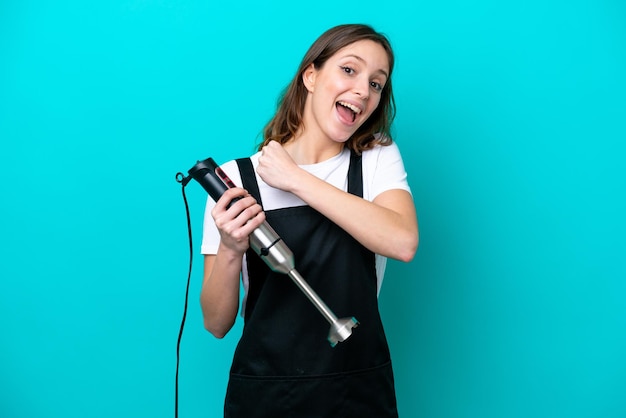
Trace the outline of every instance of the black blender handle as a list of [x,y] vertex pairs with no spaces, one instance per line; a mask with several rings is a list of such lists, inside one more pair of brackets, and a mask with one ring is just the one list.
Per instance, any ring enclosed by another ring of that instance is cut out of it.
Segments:
[[[195,180],[206,190],[213,200],[217,202],[224,192],[230,188],[236,187],[232,181],[216,163],[212,158],[208,158],[202,161],[198,161],[188,172],[191,177]],[[239,198],[233,200],[231,204],[235,201],[241,199]]]

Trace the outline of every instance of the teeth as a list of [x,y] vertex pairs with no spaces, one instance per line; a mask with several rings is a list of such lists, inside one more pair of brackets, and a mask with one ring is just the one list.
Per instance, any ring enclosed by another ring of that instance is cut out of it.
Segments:
[[354,112],[355,114],[359,114],[361,113],[361,109],[349,103],[341,101],[338,102],[338,103],[343,106],[348,108]]

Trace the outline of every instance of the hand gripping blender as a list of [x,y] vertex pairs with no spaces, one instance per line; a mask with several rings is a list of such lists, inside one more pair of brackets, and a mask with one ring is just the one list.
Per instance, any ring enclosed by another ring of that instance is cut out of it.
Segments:
[[[352,333],[352,329],[357,327],[359,323],[354,317],[338,319],[335,315],[313,290],[295,268],[294,256],[292,252],[266,221],[252,232],[249,238],[251,247],[273,271],[288,275],[331,325],[328,338],[332,348],[339,342],[345,341]],[[210,157],[204,161],[200,161],[188,171],[189,175],[199,183],[216,202],[228,188],[236,187],[233,183]]]

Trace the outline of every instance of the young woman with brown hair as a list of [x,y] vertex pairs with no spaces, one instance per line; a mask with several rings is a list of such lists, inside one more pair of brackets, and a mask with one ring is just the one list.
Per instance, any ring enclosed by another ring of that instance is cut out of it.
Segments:
[[[390,355],[378,309],[377,299],[387,257],[410,262],[418,246],[418,229],[415,210],[402,159],[389,131],[396,111],[391,84],[394,56],[388,38],[366,25],[341,25],[328,30],[316,40],[304,57],[295,76],[283,94],[277,112],[265,128],[260,151],[249,158],[226,163],[222,168],[239,187],[230,189],[217,201],[207,200],[202,251],[205,256],[205,271],[201,297],[205,328],[220,339],[233,327],[240,305],[240,276],[243,280],[244,295],[242,307],[244,329],[233,359],[225,404],[225,417],[397,417],[397,411]],[[271,271],[249,247],[248,235],[266,219],[293,252],[299,273],[339,317],[354,315],[361,323],[348,340],[332,348],[326,340],[329,325],[288,277]],[[242,198],[229,207],[234,198]]]

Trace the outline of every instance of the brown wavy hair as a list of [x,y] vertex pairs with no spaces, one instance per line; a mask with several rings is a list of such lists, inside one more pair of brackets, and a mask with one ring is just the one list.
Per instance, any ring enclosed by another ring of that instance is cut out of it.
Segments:
[[358,153],[371,148],[378,144],[387,145],[392,142],[391,127],[396,111],[395,102],[392,89],[391,76],[394,65],[394,55],[389,41],[386,36],[375,31],[371,26],[362,24],[347,24],[333,27],[321,35],[311,46],[303,58],[296,74],[290,83],[281,94],[278,103],[277,110],[273,118],[268,122],[263,131],[263,142],[258,146],[259,150],[268,143],[273,140],[283,144],[295,136],[302,124],[304,108],[308,92],[302,79],[303,72],[312,64],[317,69],[321,69],[328,59],[341,49],[355,42],[363,40],[371,40],[381,45],[387,53],[389,64],[389,76],[381,93],[379,105],[372,114],[346,142],[347,146]]

